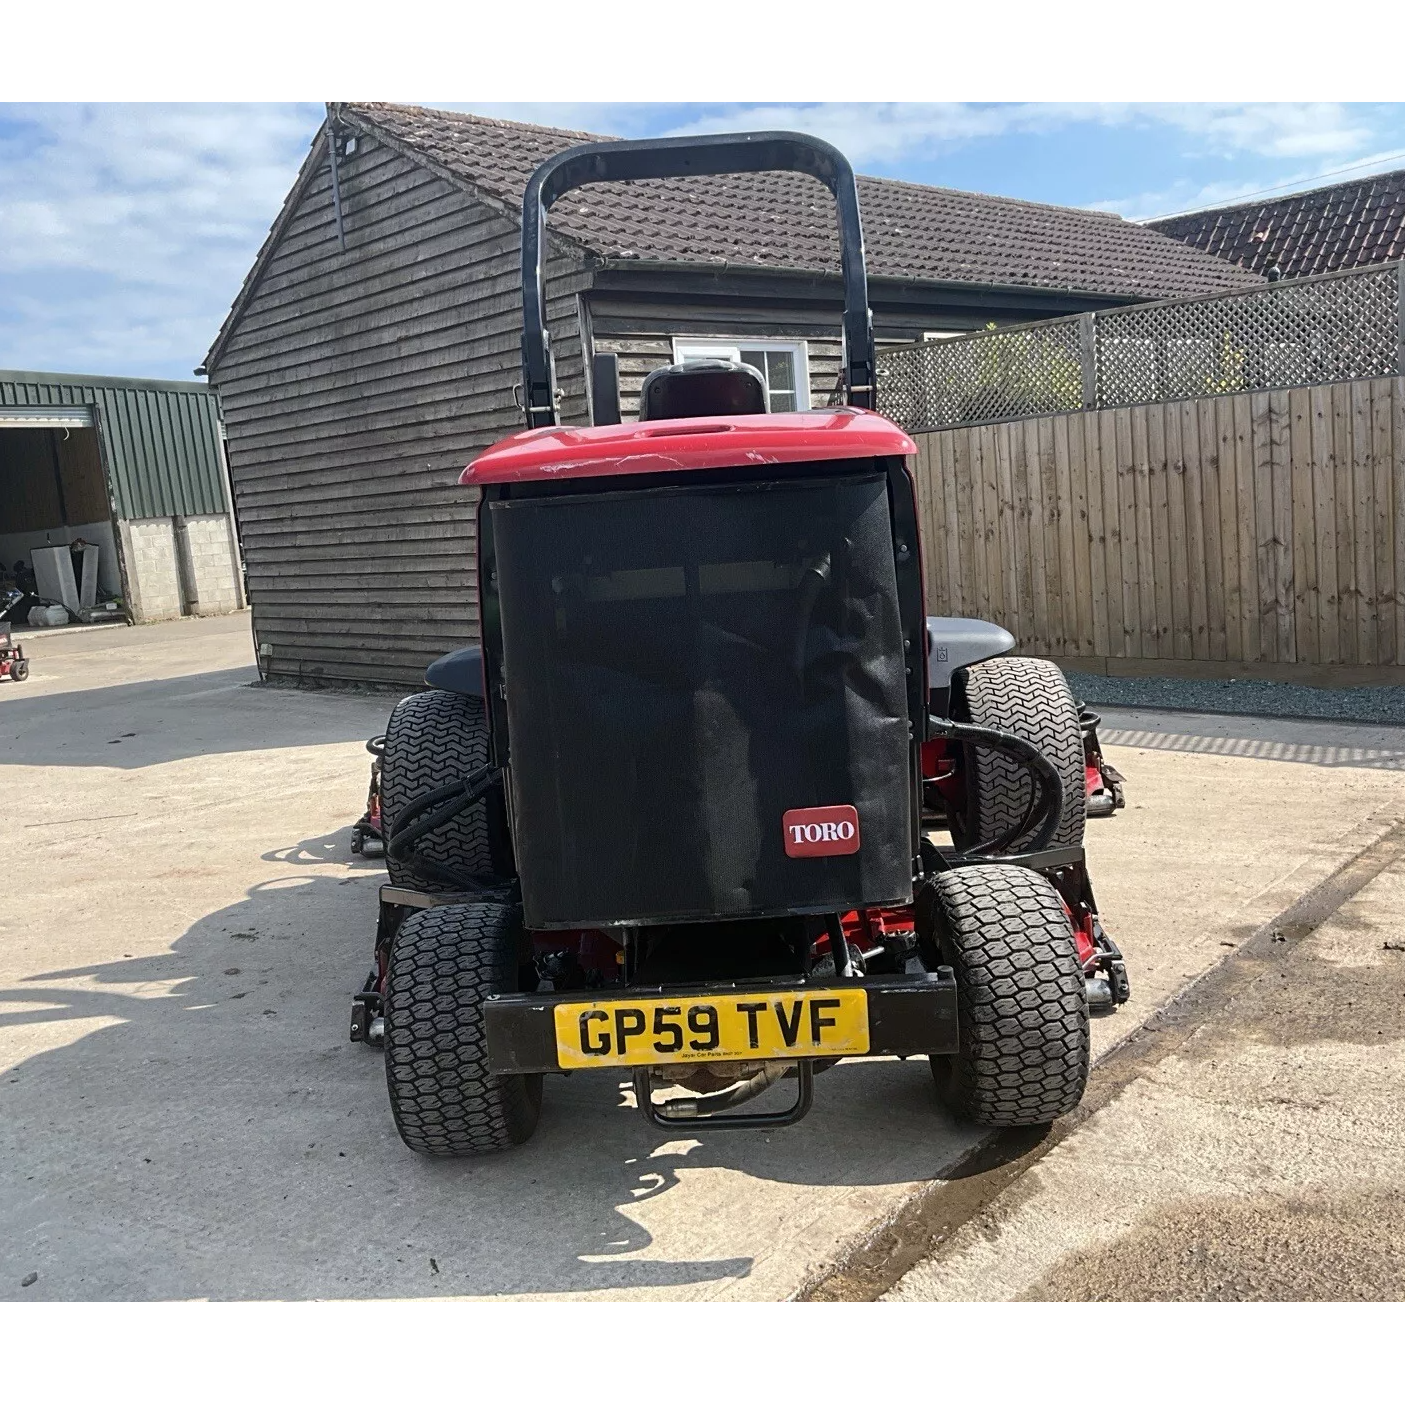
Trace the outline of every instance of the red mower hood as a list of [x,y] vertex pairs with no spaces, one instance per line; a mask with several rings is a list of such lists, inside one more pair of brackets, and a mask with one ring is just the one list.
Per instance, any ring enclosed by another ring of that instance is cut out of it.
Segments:
[[631,475],[824,460],[915,455],[915,443],[890,421],[871,411],[842,407],[798,412],[734,417],[705,417],[590,427],[560,426],[523,431],[498,442],[470,464],[460,477],[461,484],[474,485],[618,475]]

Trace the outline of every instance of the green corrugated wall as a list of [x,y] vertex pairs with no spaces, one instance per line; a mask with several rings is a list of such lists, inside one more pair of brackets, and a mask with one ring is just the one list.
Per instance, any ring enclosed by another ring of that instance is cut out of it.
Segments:
[[93,407],[119,515],[125,519],[224,513],[228,508],[219,453],[219,420],[215,393],[199,383],[129,380],[0,370],[0,407],[31,407],[85,405]]

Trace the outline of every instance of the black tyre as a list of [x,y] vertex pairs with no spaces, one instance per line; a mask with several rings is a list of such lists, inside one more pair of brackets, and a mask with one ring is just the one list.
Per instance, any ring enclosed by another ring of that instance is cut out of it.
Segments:
[[[1058,666],[1046,660],[1003,656],[969,667],[953,678],[952,716],[955,720],[1009,732],[1037,746],[1058,771],[1063,784],[1064,802],[1060,823],[1051,840],[1051,846],[1082,846],[1086,816],[1086,785],[1083,742],[1078,707]],[[1030,805],[1034,783],[1027,769],[1012,758],[978,747],[966,747],[966,814],[957,818],[957,842],[963,849],[997,840],[1019,823]],[[1030,850],[1036,835],[1030,834],[1010,849],[1011,853]]]
[[[400,812],[428,792],[469,775],[489,763],[489,729],[484,704],[479,698],[433,689],[404,698],[392,712],[386,730],[381,767],[382,834],[389,835]],[[418,841],[417,852],[439,863],[475,875],[510,877],[512,870],[501,791],[495,788],[482,800]],[[409,866],[386,855],[387,869],[391,883],[433,891],[447,891],[456,885],[419,878]]]
[[29,677],[29,662],[25,659],[14,659],[11,664],[10,676],[14,682],[23,682]]
[[391,950],[384,1000],[386,1073],[390,1104],[397,1128],[407,1147],[430,1156],[466,1156],[499,1151],[528,1140],[537,1126],[541,1101],[542,1075],[497,1076],[487,1072],[483,1004],[487,995],[519,991],[523,936],[518,910],[495,903],[475,903],[422,910],[406,918],[395,935]]
[[931,1067],[940,1098],[958,1117],[981,1125],[1001,1127],[1043,1125],[1072,1110],[1081,1101],[1089,1070],[1089,1024],[1084,976],[1079,965],[1071,928],[1058,892],[1038,873],[1011,865],[981,865],[944,872],[923,889],[917,908],[921,957],[930,970],[939,963],[953,967],[958,988],[959,1052],[954,1056],[931,1056]]

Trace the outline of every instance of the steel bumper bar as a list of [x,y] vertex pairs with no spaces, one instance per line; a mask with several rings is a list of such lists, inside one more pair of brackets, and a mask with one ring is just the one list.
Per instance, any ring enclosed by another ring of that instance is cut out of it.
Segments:
[[951,969],[943,967],[934,973],[866,977],[859,981],[812,981],[791,977],[770,980],[667,987],[634,987],[601,991],[581,990],[489,996],[483,1005],[489,1068],[496,1074],[561,1072],[556,1050],[554,1007],[559,1004],[626,1005],[637,999],[673,998],[692,999],[799,991],[816,992],[860,986],[867,992],[870,1056],[956,1053],[958,1043],[957,992]]

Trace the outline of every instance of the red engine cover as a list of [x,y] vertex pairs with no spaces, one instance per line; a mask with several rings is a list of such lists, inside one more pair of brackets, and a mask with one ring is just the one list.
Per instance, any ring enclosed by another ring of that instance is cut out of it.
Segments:
[[877,413],[847,407],[822,410],[750,416],[697,418],[589,427],[566,426],[523,431],[496,443],[462,472],[461,483],[471,485],[669,472],[840,459],[915,455],[917,447],[904,432]]

